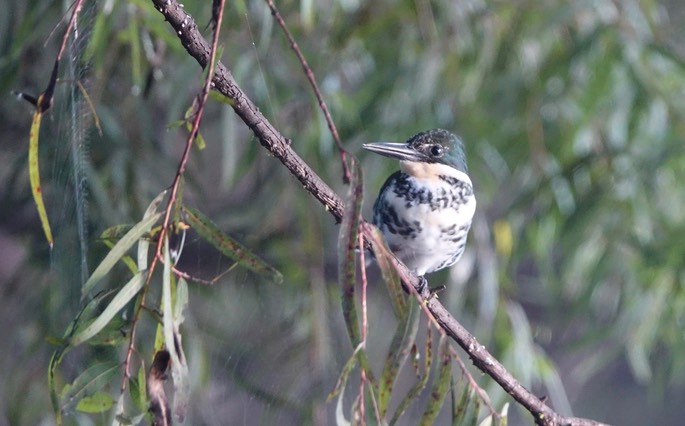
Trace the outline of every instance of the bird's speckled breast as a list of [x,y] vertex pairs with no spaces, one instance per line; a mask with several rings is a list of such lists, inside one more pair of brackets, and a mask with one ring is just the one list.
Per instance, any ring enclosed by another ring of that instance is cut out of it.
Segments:
[[403,172],[397,172],[388,179],[382,189],[374,208],[374,222],[382,231],[391,249],[412,269],[418,274],[422,275],[454,264],[460,257],[463,252],[467,235],[475,209],[476,203],[471,182],[466,174],[444,165],[403,162]]

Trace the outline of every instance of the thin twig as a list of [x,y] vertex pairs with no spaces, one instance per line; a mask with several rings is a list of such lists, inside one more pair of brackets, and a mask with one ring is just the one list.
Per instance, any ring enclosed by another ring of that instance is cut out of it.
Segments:
[[[194,117],[192,129],[188,136],[182,157],[171,187],[171,193],[166,208],[162,227],[159,234],[155,253],[148,271],[145,285],[139,298],[140,302],[134,314],[125,364],[125,370],[121,388],[121,393],[125,392],[126,384],[130,376],[130,361],[134,346],[138,320],[143,304],[144,299],[156,265],[162,257],[161,252],[164,240],[171,217],[171,213],[176,202],[178,191],[193,144],[199,131],[199,127],[214,75],[217,48],[225,1],[220,0],[220,5],[216,20],[216,25],[211,49],[209,53],[209,67],[196,112]],[[182,24],[182,28],[187,27],[197,31],[197,27],[191,16],[187,15]]]
[[314,92],[320,108],[323,113],[329,129],[334,140],[340,152],[343,174],[343,182],[347,184],[350,180],[350,174],[346,159],[347,152],[343,146],[340,137],[329,110],[317,83],[315,76],[312,70],[294,38],[288,28],[284,20],[272,0],[266,0],[272,14],[281,28],[282,28],[287,38],[291,48],[295,53]]
[[83,0],[76,0],[74,4],[74,9],[68,24],[64,35],[62,41],[57,57],[58,62],[60,60],[66,47],[70,32],[75,27],[77,18],[82,8],[83,4]]

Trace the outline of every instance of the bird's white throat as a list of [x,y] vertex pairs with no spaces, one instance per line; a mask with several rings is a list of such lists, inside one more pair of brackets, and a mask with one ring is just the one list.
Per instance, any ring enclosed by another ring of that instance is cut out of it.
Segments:
[[438,180],[440,176],[448,176],[456,178],[463,182],[473,185],[467,174],[447,165],[438,163],[430,163],[411,161],[400,161],[400,167],[403,172],[418,179]]

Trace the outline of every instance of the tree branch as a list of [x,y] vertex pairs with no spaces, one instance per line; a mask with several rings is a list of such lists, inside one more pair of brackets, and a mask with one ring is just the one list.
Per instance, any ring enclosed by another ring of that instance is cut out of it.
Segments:
[[[234,111],[253,132],[263,146],[280,161],[327,210],[340,222],[344,211],[342,200],[292,149],[289,141],[263,116],[259,110],[240,88],[228,68],[219,62],[213,80],[214,88],[231,99]],[[523,386],[474,338],[445,308],[436,297],[431,297],[427,289],[424,289],[423,298],[425,305],[445,332],[454,339],[470,357],[475,366],[493,378],[510,395],[530,412],[538,425],[553,426],[597,426],[603,423],[587,419],[561,416]],[[190,55],[204,68],[209,61],[211,48],[208,43],[201,34],[192,16],[175,0],[152,0],[157,10],[161,12],[177,34],[182,44]],[[400,262],[395,259],[396,266],[406,288],[411,291],[408,286],[418,287],[419,279]],[[367,236],[367,226],[362,226],[363,233]]]

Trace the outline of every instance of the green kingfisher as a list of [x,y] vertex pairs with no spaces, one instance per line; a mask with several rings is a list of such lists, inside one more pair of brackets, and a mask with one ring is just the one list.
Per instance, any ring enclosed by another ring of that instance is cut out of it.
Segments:
[[372,143],[364,144],[365,149],[400,161],[400,170],[391,175],[383,185],[373,207],[373,222],[382,232],[389,247],[404,264],[422,278],[422,285],[426,283],[424,275],[455,264],[463,253],[476,205],[472,183],[468,175],[463,142],[454,133],[441,129],[432,129],[417,134],[404,143]]

